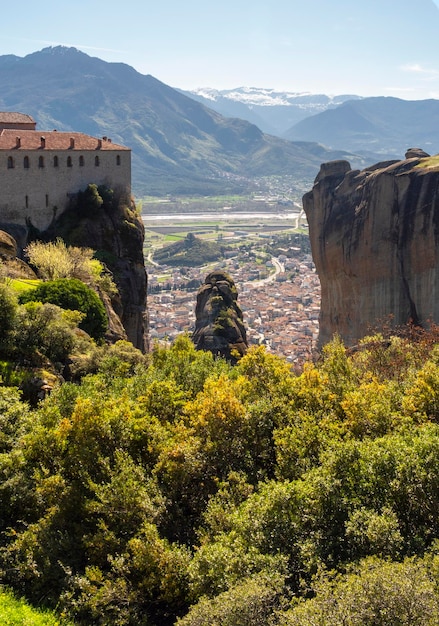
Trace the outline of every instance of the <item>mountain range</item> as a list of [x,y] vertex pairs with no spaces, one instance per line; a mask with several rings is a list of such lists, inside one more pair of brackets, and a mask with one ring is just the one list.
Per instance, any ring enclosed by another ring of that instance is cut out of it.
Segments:
[[439,101],[430,100],[410,102],[393,98],[363,98],[353,95],[332,96],[281,92],[269,89],[242,88],[225,92],[205,89],[196,93],[176,90],[150,75],[143,75],[124,63],[109,63],[71,47],[55,46],[21,57],[10,55],[0,56],[0,110],[24,112],[33,116],[40,130],[74,130],[97,136],[105,136],[132,149],[133,190],[135,195],[204,194],[239,193],[260,187],[268,177],[288,176],[291,181],[311,185],[323,161],[348,159],[354,167],[362,167],[382,158],[401,158],[408,147],[419,146],[432,153],[436,152],[439,141]]
[[341,151],[329,151],[318,145],[290,141],[264,133],[255,125],[243,120],[225,117],[149,75],[142,75],[126,64],[106,62],[69,47],[58,46],[46,48],[21,58],[13,55],[0,55],[0,108],[31,114],[41,130],[77,130],[96,136],[105,136],[132,149],[133,191],[138,195],[174,193],[234,193],[246,190],[255,177],[287,175],[312,180],[322,161],[349,156]]
[[370,153],[401,157],[409,147],[421,147],[431,154],[439,152],[439,101],[434,99],[415,101],[408,101],[390,97],[374,97],[347,101],[334,108],[302,120],[296,124],[283,135],[293,141],[317,141],[332,149],[343,149],[349,151],[359,151],[363,154]]
[[185,93],[224,115],[234,115],[256,124],[264,131],[292,141],[316,142],[331,150],[345,150],[372,160],[384,157],[401,158],[409,147],[421,147],[428,152],[439,152],[439,101],[434,99],[409,101],[393,97],[362,97],[355,95],[332,95],[285,92],[262,88],[240,87],[232,90],[218,90],[205,88]]
[[359,99],[361,96],[351,95],[343,95],[331,96],[323,94],[300,93],[280,91],[272,89],[252,87],[239,87],[234,89],[220,90],[209,88],[203,88],[182,92],[227,117],[237,117],[254,123],[264,132],[283,137],[296,124],[306,118],[336,107],[346,101]]

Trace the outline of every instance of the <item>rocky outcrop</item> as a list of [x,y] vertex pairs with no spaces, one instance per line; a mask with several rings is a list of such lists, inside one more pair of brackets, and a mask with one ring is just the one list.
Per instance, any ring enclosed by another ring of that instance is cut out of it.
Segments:
[[18,279],[22,278],[29,279],[33,279],[37,278],[35,273],[27,263],[17,257],[19,247],[16,241],[12,235],[4,230],[0,230],[0,277],[5,276]]
[[387,323],[397,326],[411,322],[426,326],[430,320],[439,323],[439,157],[430,157],[419,148],[408,149],[405,160],[380,163],[363,170],[352,170],[348,162],[340,161],[323,164],[312,188],[303,198],[303,205],[308,221],[312,253],[321,284],[321,299],[319,345],[325,344],[337,332],[347,345],[355,345],[359,339]]
[[117,316],[122,324],[122,331],[133,345],[143,352],[148,351],[147,288],[147,279],[143,254],[144,229],[143,222],[132,201],[122,198],[114,198],[91,210],[83,210],[73,207],[64,212],[43,235],[49,238],[61,237],[67,245],[91,248],[96,251],[96,256],[109,268],[118,289],[118,294],[109,302],[104,299],[114,340],[120,339]]
[[12,259],[17,257],[17,244],[14,238],[8,233],[0,230],[0,258],[5,259]]
[[207,276],[204,285],[198,290],[196,308],[196,323],[193,335],[193,341],[198,349],[212,352],[216,356],[222,356],[232,363],[236,363],[239,358],[246,353],[248,347],[242,312],[237,302],[238,293],[234,281],[227,273],[220,271],[214,271]]

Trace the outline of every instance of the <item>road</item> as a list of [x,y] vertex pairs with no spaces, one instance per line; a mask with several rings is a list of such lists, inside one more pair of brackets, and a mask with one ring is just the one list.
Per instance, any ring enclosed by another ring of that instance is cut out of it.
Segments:
[[276,257],[272,256],[271,261],[275,268],[275,271],[266,278],[258,280],[252,281],[248,281],[244,283],[246,287],[251,288],[255,288],[260,286],[266,283],[275,281],[277,276],[285,271],[285,267],[283,263]]

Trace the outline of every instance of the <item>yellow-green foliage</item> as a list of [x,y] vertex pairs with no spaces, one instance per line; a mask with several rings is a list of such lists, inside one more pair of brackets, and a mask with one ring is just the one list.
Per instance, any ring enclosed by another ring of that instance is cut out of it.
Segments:
[[44,280],[55,280],[63,278],[76,278],[88,284],[101,287],[105,291],[111,294],[117,291],[116,287],[110,275],[104,272],[104,267],[102,263],[93,257],[94,251],[89,248],[81,248],[73,246],[67,246],[63,240],[59,238],[54,241],[46,243],[38,241],[31,242],[25,250],[30,263],[35,266],[40,277]]
[[80,384],[64,383],[34,409],[23,403],[17,389],[0,387],[0,566],[4,581],[36,603],[42,598],[80,624],[199,625],[362,624],[438,624],[439,603],[439,357],[433,332],[416,338],[369,336],[355,353],[349,355],[338,338],[326,346],[319,362],[307,364],[300,375],[293,374],[288,363],[260,347],[251,348],[235,368],[208,352],[196,351],[188,337],[180,336],[169,350],[157,347],[145,358],[123,343],[110,348],[96,348]]
[[23,292],[36,287],[41,281],[38,279],[9,279],[7,283],[15,293],[19,294]]
[[438,167],[439,167],[439,155],[435,155],[430,157],[421,159],[420,163],[416,165],[417,168]]
[[11,591],[4,589],[0,589],[0,623],[5,626],[70,626],[74,626],[72,622],[68,621],[61,617],[57,616],[52,611],[37,609],[32,607],[23,599],[17,599]]

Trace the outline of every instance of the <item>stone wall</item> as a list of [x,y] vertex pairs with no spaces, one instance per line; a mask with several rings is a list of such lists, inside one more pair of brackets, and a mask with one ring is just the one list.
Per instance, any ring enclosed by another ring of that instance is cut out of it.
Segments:
[[[45,230],[56,216],[65,210],[69,204],[71,195],[86,188],[89,183],[106,184],[115,190],[122,189],[130,192],[131,180],[131,152],[126,149],[119,151],[115,150],[67,151],[42,150],[40,151],[20,149],[20,152],[4,151],[0,152],[0,222],[25,225],[27,218],[40,230]],[[25,158],[29,159],[29,167],[24,167]],[[71,167],[67,163],[67,158],[71,158]],[[58,160],[58,165],[54,166],[55,156]],[[94,162],[97,157],[99,165]],[[43,159],[42,167],[39,158]]]

